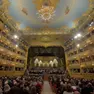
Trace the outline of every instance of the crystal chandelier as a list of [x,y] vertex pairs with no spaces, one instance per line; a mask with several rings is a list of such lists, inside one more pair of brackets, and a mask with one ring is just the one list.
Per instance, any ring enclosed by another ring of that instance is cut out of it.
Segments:
[[53,6],[49,6],[43,5],[41,9],[37,11],[39,12],[36,14],[40,17],[37,18],[39,18],[43,21],[47,23],[48,22],[50,22],[51,18],[52,20],[55,15],[55,10]]

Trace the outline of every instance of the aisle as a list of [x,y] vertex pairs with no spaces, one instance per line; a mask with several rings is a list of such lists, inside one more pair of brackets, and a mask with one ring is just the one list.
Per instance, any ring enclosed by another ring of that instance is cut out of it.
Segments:
[[52,91],[48,81],[44,81],[44,84],[42,94],[54,94]]

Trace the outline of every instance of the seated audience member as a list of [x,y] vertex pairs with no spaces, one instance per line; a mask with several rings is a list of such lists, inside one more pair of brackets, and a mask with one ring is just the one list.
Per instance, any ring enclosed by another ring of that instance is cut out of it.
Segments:
[[[46,70],[36,69],[38,70],[35,69],[31,70],[30,69],[30,73],[29,75],[25,75],[21,77],[12,77],[14,78],[6,77],[1,77],[0,80],[0,94],[41,94],[43,83],[44,74],[42,73]],[[73,78],[68,75],[67,71],[66,71],[59,69],[52,69],[47,71],[49,75],[49,84],[51,85],[52,91],[56,94],[94,94],[94,80],[90,80],[77,78]]]
[[8,83],[8,81],[6,81],[4,87],[4,94],[7,94],[8,90],[9,92],[11,88],[10,87]]
[[2,81],[0,79],[0,94],[3,94],[2,85]]
[[69,83],[66,87],[66,89],[63,94],[73,94],[73,92],[72,88],[70,84]]
[[25,90],[23,90],[18,87],[14,86],[14,87],[10,89],[10,91],[5,94],[30,94]]
[[80,92],[76,91],[75,90],[73,94],[80,94]]

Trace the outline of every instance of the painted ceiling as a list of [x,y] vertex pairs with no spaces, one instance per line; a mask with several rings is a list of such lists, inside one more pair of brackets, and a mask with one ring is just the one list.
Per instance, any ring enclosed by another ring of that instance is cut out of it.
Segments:
[[[63,27],[61,26],[66,26],[70,27],[70,28],[74,26],[74,21],[80,17],[88,10],[89,6],[89,0],[59,0],[59,1],[55,9],[56,13],[55,11],[55,15],[49,24],[46,24],[50,27],[57,28]],[[15,20],[20,23],[20,28],[24,28],[28,27],[35,28],[40,28],[45,26],[45,24],[40,20],[36,14],[37,13],[37,9],[35,4],[34,4],[33,0],[9,0],[11,4],[10,5],[9,9],[9,13],[13,18]]]

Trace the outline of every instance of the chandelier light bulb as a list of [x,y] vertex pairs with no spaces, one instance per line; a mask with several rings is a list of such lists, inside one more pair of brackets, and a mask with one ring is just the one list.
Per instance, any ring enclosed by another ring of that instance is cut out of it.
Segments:
[[81,37],[81,34],[77,34],[78,37]]
[[75,36],[74,39],[77,39],[77,36]]
[[18,48],[18,45],[16,45],[16,48]]
[[80,46],[80,44],[77,44],[78,49]]
[[18,36],[16,35],[14,35],[14,39],[18,39]]

